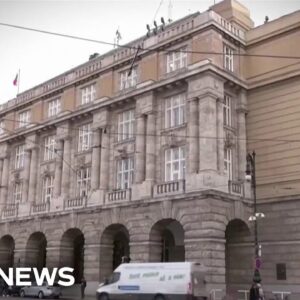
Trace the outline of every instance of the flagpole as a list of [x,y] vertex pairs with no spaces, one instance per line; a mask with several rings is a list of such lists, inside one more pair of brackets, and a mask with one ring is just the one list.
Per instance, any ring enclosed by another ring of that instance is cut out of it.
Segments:
[[18,75],[17,88],[17,96],[19,94],[19,90],[20,80],[20,70],[19,68]]

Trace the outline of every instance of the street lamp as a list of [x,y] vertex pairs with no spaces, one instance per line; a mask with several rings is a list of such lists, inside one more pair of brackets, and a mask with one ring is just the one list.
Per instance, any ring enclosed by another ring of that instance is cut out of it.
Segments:
[[257,211],[256,187],[256,180],[255,159],[256,154],[254,150],[252,153],[248,153],[246,158],[247,160],[246,172],[246,176],[245,177],[247,181],[251,181],[251,186],[253,191],[254,209],[254,214],[249,217],[249,221],[253,221],[254,223],[254,236],[255,258],[255,268],[253,280],[257,282],[261,281],[261,278],[259,270],[260,266],[260,261],[259,259],[261,255],[261,249],[259,244],[258,243],[258,224],[257,219],[265,217],[264,213],[258,212]]

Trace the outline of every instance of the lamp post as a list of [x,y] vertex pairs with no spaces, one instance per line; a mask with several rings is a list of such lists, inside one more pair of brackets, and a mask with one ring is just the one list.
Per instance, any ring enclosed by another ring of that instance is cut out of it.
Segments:
[[254,274],[253,281],[260,282],[261,278],[259,270],[260,266],[260,258],[261,254],[260,247],[258,243],[258,224],[257,219],[259,218],[263,218],[266,216],[262,213],[257,212],[257,208],[256,187],[256,177],[255,160],[256,154],[254,150],[252,153],[248,153],[246,159],[247,159],[246,174],[246,180],[251,180],[251,185],[253,193],[254,207],[254,215],[253,215],[249,217],[249,221],[254,221],[254,237],[255,259],[255,269]]

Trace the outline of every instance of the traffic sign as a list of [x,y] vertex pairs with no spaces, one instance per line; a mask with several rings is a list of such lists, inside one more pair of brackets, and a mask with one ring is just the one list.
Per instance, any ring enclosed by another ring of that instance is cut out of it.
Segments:
[[256,269],[260,269],[261,267],[262,261],[261,263],[261,258],[256,258],[255,261],[255,265]]

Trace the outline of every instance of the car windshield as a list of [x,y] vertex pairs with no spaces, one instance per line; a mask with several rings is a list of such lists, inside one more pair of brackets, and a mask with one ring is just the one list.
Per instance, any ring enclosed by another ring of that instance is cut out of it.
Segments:
[[120,272],[114,272],[110,277],[107,282],[107,284],[111,284],[117,282],[120,278]]

